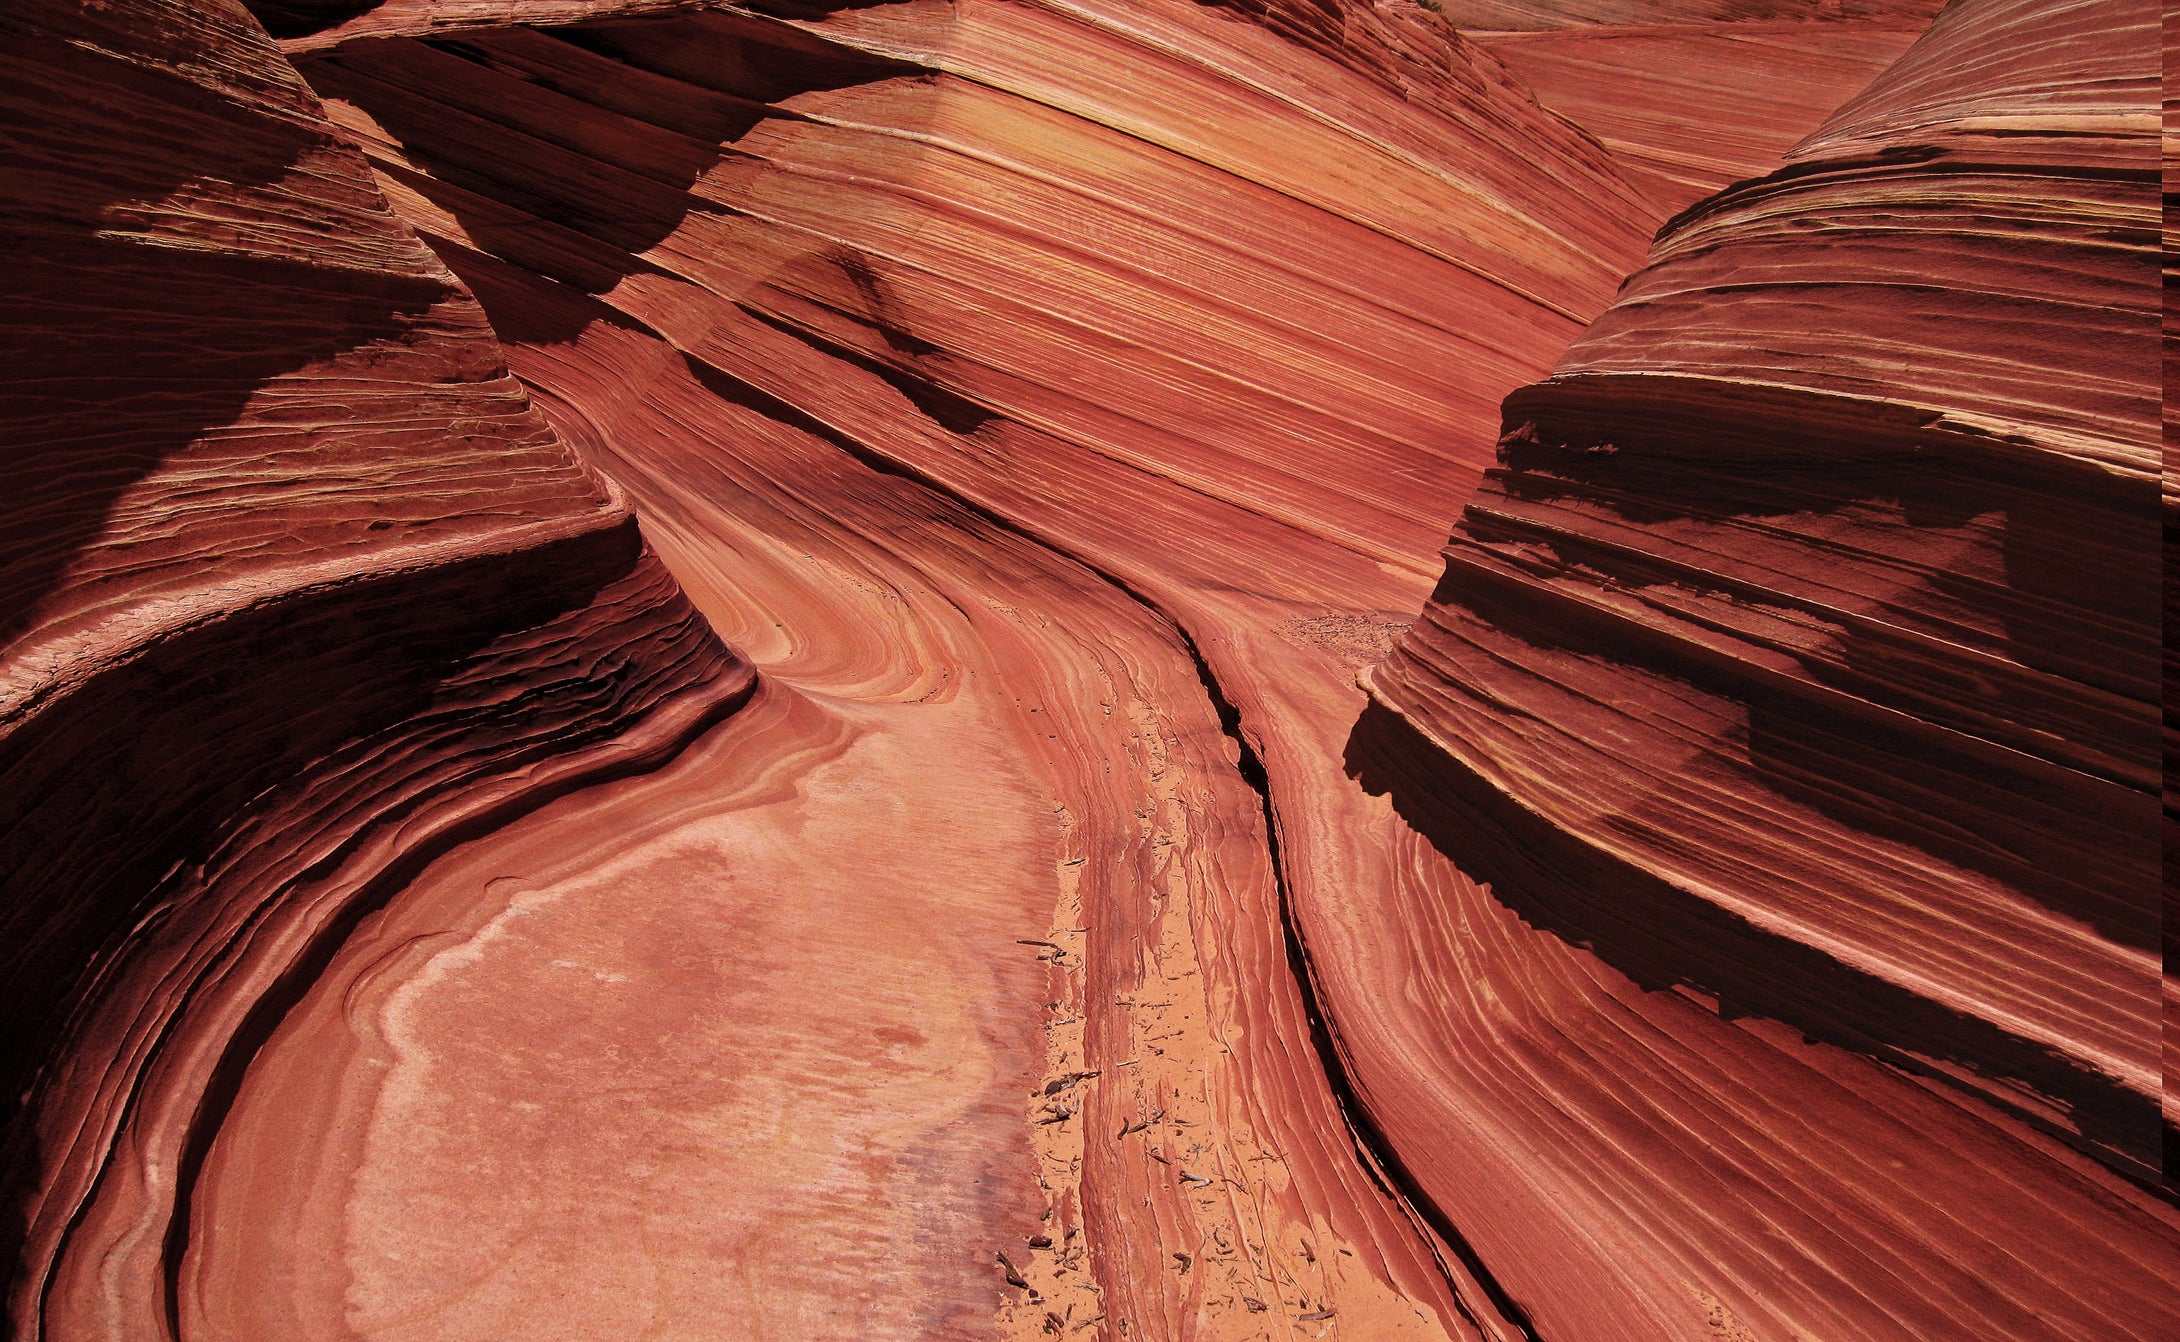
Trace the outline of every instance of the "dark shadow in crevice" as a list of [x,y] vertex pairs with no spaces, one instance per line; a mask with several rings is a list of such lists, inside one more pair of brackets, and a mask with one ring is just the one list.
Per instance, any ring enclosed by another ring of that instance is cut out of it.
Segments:
[[243,0],[244,4],[275,39],[291,39],[309,36],[334,28],[379,7],[385,0]]
[[[17,638],[107,524],[116,501],[169,456],[234,419],[266,382],[370,341],[399,333],[451,291],[442,282],[196,247],[151,244],[129,236],[138,214],[191,183],[228,198],[279,180],[328,140],[306,126],[235,103],[173,72],[114,58],[56,38],[11,34],[0,58],[0,75],[26,92],[51,89],[53,114],[12,128],[0,165],[10,175],[0,214],[10,238],[10,263],[0,270],[0,412],[9,447],[0,465],[0,647]],[[86,86],[102,90],[98,103],[83,100]]]
[[[673,235],[692,212],[719,210],[691,190],[749,132],[771,119],[794,117],[776,105],[799,96],[922,73],[917,67],[841,48],[782,23],[750,14],[709,13],[557,28],[472,32],[458,38],[361,43],[301,62],[299,68],[321,95],[354,103],[397,142],[401,162],[379,166],[456,218],[473,248],[593,296],[607,294],[627,275],[653,269],[641,255]],[[530,341],[573,340],[582,330],[548,331],[531,322]]]
[[772,314],[746,305],[743,310],[758,321],[827,356],[874,375],[901,395],[921,414],[952,434],[969,436],[1001,416],[915,370],[915,359],[941,353],[938,347],[903,334],[881,320],[870,322],[893,351],[906,354],[907,367],[880,359]]
[[[1387,796],[1410,827],[1528,924],[1591,952],[1647,991],[1687,985],[1717,998],[1723,1015],[1777,1019],[1813,1040],[1845,1048],[1958,1085],[1963,1075],[1926,1059],[1955,1064],[1979,1078],[1966,1087],[2139,1180],[2157,1180],[2162,1121],[2156,1102],[1973,1015],[1948,1008],[1755,925],[1577,838],[1522,807],[1439,749],[1398,714],[1373,702],[1358,720],[1346,747],[1345,768],[1372,796]],[[2020,1085],[2055,1103],[2048,1113],[2013,1102]]]

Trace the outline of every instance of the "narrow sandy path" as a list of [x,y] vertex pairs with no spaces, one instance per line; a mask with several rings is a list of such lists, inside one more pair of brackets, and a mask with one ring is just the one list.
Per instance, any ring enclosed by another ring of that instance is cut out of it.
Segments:
[[[796,462],[804,442],[763,421],[688,427],[681,369],[668,366],[611,434],[654,541],[705,614],[764,674],[757,699],[664,772],[574,795],[443,860],[363,929],[258,1058],[200,1180],[182,1286],[184,1318],[223,1338],[929,1338],[1045,1334],[1050,1319],[1075,1336],[1430,1338],[1461,1326],[1428,1250],[1358,1164],[1290,975],[1264,815],[1183,638],[1161,616],[1106,580],[913,484],[837,456]],[[565,432],[586,432],[549,388],[574,368],[530,366]],[[1035,1292],[1008,1291],[1000,1254]]]

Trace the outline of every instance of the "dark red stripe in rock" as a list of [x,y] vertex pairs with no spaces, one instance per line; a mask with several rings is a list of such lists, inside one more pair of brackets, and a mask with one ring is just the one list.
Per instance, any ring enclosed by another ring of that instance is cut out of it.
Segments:
[[198,1163],[255,1048],[360,916],[435,853],[581,784],[658,765],[746,696],[751,683],[644,547],[622,503],[535,414],[469,293],[384,205],[362,160],[322,117],[317,100],[237,5],[16,5],[4,20],[5,219],[10,241],[0,411],[10,429],[0,546],[0,872],[0,997],[7,1023],[9,1313],[19,1337],[170,1337]]
[[1823,1296],[1835,1324],[1791,1313],[1775,1277],[1764,1309],[1820,1335],[2159,1333],[2170,1329],[2171,1213],[2138,1187],[2057,1157],[2002,1112],[2142,1180],[2160,1168],[2154,733],[2156,729],[2155,210],[2148,5],[1984,2],[1956,4],[1880,79],[1787,155],[1783,168],[1684,210],[1660,235],[1649,263],[1544,381],[1507,398],[1500,456],[1454,534],[1434,603],[1371,683],[1381,703],[1354,741],[1362,775],[1527,921],[1586,947],[1646,988],[1693,985],[1729,1015],[1766,1016],[1958,1088],[2004,1160],[1948,1176],[1937,1162],[1886,1214],[1895,1235],[1943,1237],[1968,1198],[1992,1240],[2059,1255],[2027,1222],[2004,1225],[1995,1198],[2071,1207],[2066,1262],[2102,1272],[2115,1315],[2049,1278],[2050,1307],[2006,1300],[1901,1249],[1925,1273],[1856,1322],[1844,1291]]

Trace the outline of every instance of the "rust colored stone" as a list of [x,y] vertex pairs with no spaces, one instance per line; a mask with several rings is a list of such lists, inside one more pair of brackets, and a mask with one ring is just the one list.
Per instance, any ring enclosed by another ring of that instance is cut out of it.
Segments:
[[0,18],[0,210],[13,243],[0,382],[0,998],[7,1040],[9,1336],[34,1339],[1550,1339],[2153,1339],[2173,1330],[2180,1224],[2161,1185],[2154,610],[2152,12],[2131,0],[1273,0],[215,0],[33,1]]

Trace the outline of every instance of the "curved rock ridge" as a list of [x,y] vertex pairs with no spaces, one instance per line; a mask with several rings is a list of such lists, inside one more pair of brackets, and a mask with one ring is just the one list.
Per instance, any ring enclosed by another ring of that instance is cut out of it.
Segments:
[[620,497],[572,454],[511,376],[475,299],[385,207],[359,155],[336,135],[309,90],[240,6],[137,1],[96,7],[28,2],[0,17],[7,271],[0,407],[10,446],[0,465],[0,873],[0,1009],[6,1032],[9,1314],[15,1337],[172,1336],[171,1270],[190,1244],[192,1184],[238,1074],[347,927],[438,851],[580,784],[657,764],[747,695],[751,683],[644,546]]
[[1372,681],[1393,795],[1522,912],[1652,986],[1678,983],[1957,1086],[2141,1179],[2160,1172],[2157,514],[2156,12],[2144,3],[1982,0],[1955,5],[1880,79],[1787,156],[1786,167],[1688,209],[1661,233],[1649,263],[1544,381],[1507,398],[1500,460],[1462,518],[1430,609]]
[[1695,24],[1716,25],[1789,21],[1851,21],[1905,14],[1927,22],[1943,8],[1947,0],[1441,0],[1434,8],[1464,31],[1500,33],[1569,30],[1659,24]]
[[289,53],[305,53],[364,38],[433,36],[522,25],[543,27],[617,18],[659,17],[733,7],[724,0],[256,0],[248,5]]
[[[680,19],[475,32],[426,42],[340,41],[300,65],[374,161],[388,196],[472,285],[550,418],[638,501],[648,531],[715,625],[769,675],[914,748],[864,776],[864,787],[916,796],[915,754],[961,760],[987,780],[960,811],[1052,875],[955,884],[961,951],[1047,972],[1050,1008],[992,1036],[1018,1134],[1024,1094],[1048,1249],[992,1238],[993,1216],[889,1242],[883,1293],[826,1228],[989,1196],[918,1151],[927,1117],[908,1118],[817,1211],[786,1189],[771,1232],[822,1246],[790,1271],[736,1284],[708,1306],[680,1284],[659,1286],[662,1310],[812,1320],[863,1336],[969,1335],[1013,1274],[1002,1324],[1028,1337],[1084,1323],[1108,1336],[1248,1337],[1339,1320],[1367,1337],[1520,1336],[1496,1290],[1357,1143],[1296,971],[1258,759],[1229,736],[1236,712],[1283,727],[1303,754],[1277,777],[1338,781],[1338,743],[1360,703],[1351,678],[1423,594],[1439,495],[1461,491],[1478,463],[1449,452],[1606,303],[1654,215],[1591,140],[1537,108],[1517,81],[1423,12],[1368,14],[1305,47],[1228,13],[1187,5],[903,4],[800,19],[724,9]],[[935,1006],[871,1000],[862,982],[928,975],[919,937],[863,945],[836,983],[883,1028],[938,1042]],[[813,1131],[851,1130],[869,1101],[767,1069]],[[585,1246],[601,1259],[680,1235],[655,1223],[620,1226]],[[511,1325],[489,1312],[427,1314],[430,1335],[491,1337]],[[821,925],[777,926],[784,963],[828,964]],[[779,878],[782,903],[827,902],[830,861]],[[784,809],[749,816],[762,848],[792,847]],[[1311,857],[1311,881],[1344,885],[1354,856]],[[457,1260],[431,1257],[414,1280],[459,1280]],[[977,1077],[933,1083],[989,1109]],[[891,839],[908,853],[936,852],[926,827]],[[920,1041],[896,1055],[919,1075],[934,1062]],[[902,909],[937,905],[911,882]]]
[[[2099,1167],[1863,1058],[1639,983],[1518,917],[1374,797],[1333,783],[1361,700],[1348,683],[1423,597],[1406,501],[1426,486],[1458,499],[1475,461],[1455,435],[1565,336],[1553,310],[1589,315],[1611,295],[1594,277],[1657,217],[1601,156],[1535,113],[1517,81],[1455,37],[1458,81],[1398,83],[1402,58],[1365,22],[1339,28],[1350,53],[1190,7],[901,4],[789,19],[753,14],[470,34],[444,44],[335,44],[304,66],[378,164],[389,195],[476,289],[548,414],[632,492],[663,552],[716,625],[783,684],[883,711],[915,734],[955,686],[1004,686],[995,729],[1038,763],[1013,803],[1057,818],[1061,910],[1043,939],[1056,976],[1046,1065],[1026,1080],[1053,1249],[1008,1247],[1006,1325],[1222,1337],[1346,1318],[1361,1335],[2041,1337],[2155,1335],[2174,1263],[2168,1215]],[[740,1290],[734,1310],[846,1318],[875,1336],[918,1327],[817,1273]],[[930,1240],[893,1261],[959,1320],[976,1297]],[[1492,250],[1493,218],[1511,206],[1570,244],[1515,269]],[[843,1207],[895,1206],[878,1176],[857,1179]],[[1344,1124],[1391,1195],[1360,1193]],[[951,756],[1005,748],[949,728],[930,738]],[[798,1088],[798,1115],[829,1130],[839,1109]],[[1552,147],[1520,168],[1503,160],[1504,136]],[[862,947],[857,966],[897,966],[913,946]],[[1020,927],[994,893],[992,936]],[[1356,1273],[1328,1242],[1378,1255]]]

